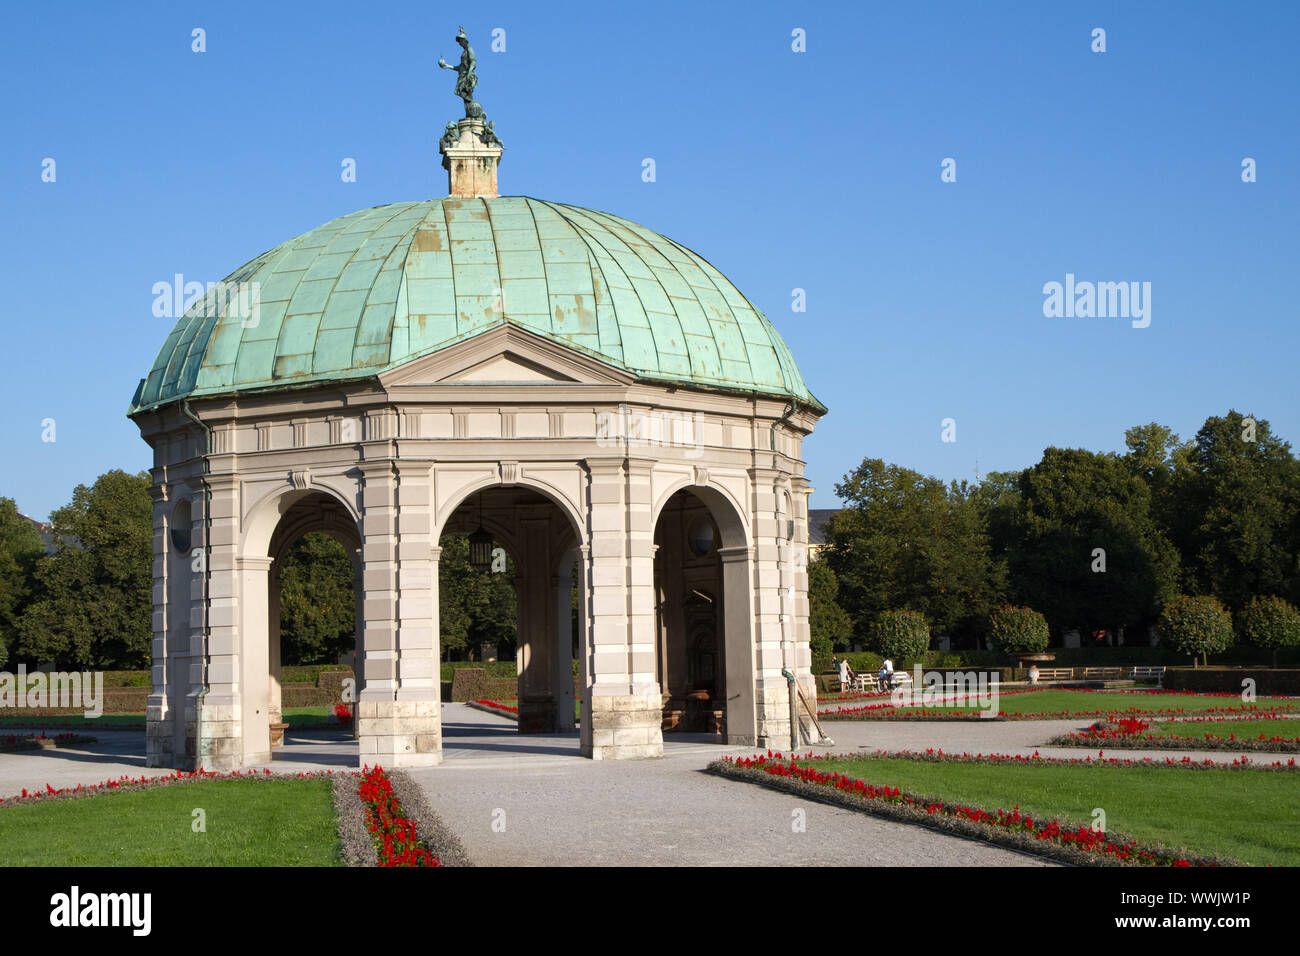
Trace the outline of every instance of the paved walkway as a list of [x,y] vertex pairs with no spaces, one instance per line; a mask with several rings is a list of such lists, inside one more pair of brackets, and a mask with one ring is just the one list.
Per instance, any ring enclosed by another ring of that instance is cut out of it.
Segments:
[[458,705],[445,706],[445,763],[440,767],[407,771],[426,790],[432,805],[462,841],[472,861],[482,866],[577,865],[745,866],[750,865],[845,865],[1042,866],[1045,861],[994,847],[888,821],[705,774],[703,768],[722,753],[750,754],[754,748],[727,747],[669,734],[663,759],[639,761],[591,761],[578,756],[578,736],[518,737],[513,722]]
[[[1048,865],[1043,861],[995,847],[880,819],[705,774],[702,768],[723,753],[752,754],[753,748],[724,747],[701,736],[668,735],[663,760],[593,761],[579,757],[578,734],[520,737],[512,721],[455,703],[444,705],[444,765],[409,771],[478,865],[940,865],[955,866]],[[949,752],[1017,753],[1079,758],[1095,751],[1040,746],[1048,738],[1089,725],[1086,719],[991,722],[825,722],[836,752],[937,748]],[[144,767],[143,736],[139,731],[96,731],[97,742],[75,748],[0,754],[0,797],[22,791],[96,783],[121,776],[162,775],[171,771]],[[271,767],[279,772],[356,767],[356,746],[347,732],[289,732],[289,746],[277,752]],[[1181,752],[1114,750],[1108,756],[1161,759],[1182,756]],[[1231,762],[1234,752],[1188,752],[1195,758]],[[1251,753],[1251,760],[1269,762],[1283,755]]]

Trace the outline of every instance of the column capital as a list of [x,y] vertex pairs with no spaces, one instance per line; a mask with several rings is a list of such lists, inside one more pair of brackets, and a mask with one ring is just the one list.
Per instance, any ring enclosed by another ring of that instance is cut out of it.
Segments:
[[746,545],[726,547],[717,549],[717,552],[724,564],[739,562],[746,562],[752,559],[754,552],[754,547]]

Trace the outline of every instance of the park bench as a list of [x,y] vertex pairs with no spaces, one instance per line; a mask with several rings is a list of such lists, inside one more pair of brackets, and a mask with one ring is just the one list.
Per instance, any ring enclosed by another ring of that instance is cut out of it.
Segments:
[[1162,683],[1165,670],[1165,666],[1136,666],[1131,669],[1129,675],[1130,679],[1155,679],[1158,685]]
[[1061,668],[1038,668],[1038,677],[1040,681],[1047,680],[1067,680],[1071,679],[1073,675],[1072,668],[1065,667]]
[[874,692],[876,689],[876,681],[874,675],[866,674],[856,674],[853,679],[851,686],[854,691],[867,692]]
[[1121,679],[1125,676],[1123,667],[1084,667],[1082,676],[1086,679],[1099,679],[1108,680]]

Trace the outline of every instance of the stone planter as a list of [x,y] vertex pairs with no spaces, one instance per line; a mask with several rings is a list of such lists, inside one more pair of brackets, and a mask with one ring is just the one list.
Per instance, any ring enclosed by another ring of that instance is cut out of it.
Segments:
[[284,722],[270,723],[271,744],[272,748],[282,746],[284,742],[284,735],[289,725]]

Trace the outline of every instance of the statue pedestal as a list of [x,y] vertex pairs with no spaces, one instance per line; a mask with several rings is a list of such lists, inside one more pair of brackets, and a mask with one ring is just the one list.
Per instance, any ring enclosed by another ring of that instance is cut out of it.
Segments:
[[500,145],[487,145],[483,140],[487,126],[483,117],[461,119],[456,124],[459,140],[453,145],[448,145],[445,137],[439,149],[443,156],[442,165],[449,173],[449,196],[462,198],[498,197],[497,172],[503,149]]

